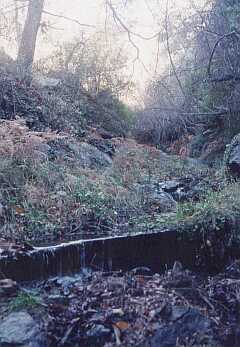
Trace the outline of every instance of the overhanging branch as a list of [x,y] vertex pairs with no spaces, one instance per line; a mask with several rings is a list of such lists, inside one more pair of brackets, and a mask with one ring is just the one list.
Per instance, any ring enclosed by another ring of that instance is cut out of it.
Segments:
[[88,24],[82,23],[77,20],[63,15],[55,14],[51,12],[44,10],[43,9],[43,13],[50,16],[56,17],[70,21],[75,23],[81,26],[86,27],[92,28],[96,28],[96,26]]
[[[177,109],[168,108],[162,107],[153,107],[151,108],[146,108],[142,111],[144,112],[155,111],[170,112],[174,112],[180,114],[178,115],[187,116],[222,116],[231,113],[231,111],[226,109],[227,110],[223,110],[216,112],[183,112]],[[238,111],[233,111],[236,112],[240,112],[240,110]]]
[[211,76],[211,67],[213,58],[216,50],[220,42],[226,38],[233,37],[237,37],[235,38],[239,39],[239,33],[235,32],[237,31],[233,31],[231,32],[221,36],[216,42],[213,47],[210,57],[207,72],[208,70],[208,75]]

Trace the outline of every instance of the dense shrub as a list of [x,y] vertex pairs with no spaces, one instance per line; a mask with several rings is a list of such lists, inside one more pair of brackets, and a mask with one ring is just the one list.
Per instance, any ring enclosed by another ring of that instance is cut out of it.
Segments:
[[136,139],[141,143],[147,143],[156,145],[164,148],[164,146],[168,145],[179,139],[179,138],[188,133],[187,118],[184,119],[183,117],[173,110],[171,111],[161,111],[161,109],[157,110],[151,109],[147,109],[137,114],[134,129],[134,134]]
[[9,120],[14,119],[18,116],[24,118],[28,126],[34,130],[44,130],[49,129],[60,131],[64,130],[81,136],[87,125],[93,125],[96,127],[100,126],[112,132],[116,135],[125,135],[129,128],[131,123],[131,113],[122,102],[115,97],[108,91],[102,91],[96,96],[92,96],[84,90],[62,79],[60,84],[54,88],[41,88],[33,85],[28,85],[12,76],[10,73],[2,72],[0,76],[0,118]]

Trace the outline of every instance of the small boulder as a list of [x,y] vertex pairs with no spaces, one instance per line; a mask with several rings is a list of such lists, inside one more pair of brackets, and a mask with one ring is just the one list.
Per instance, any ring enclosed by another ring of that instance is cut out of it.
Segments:
[[146,208],[150,208],[159,212],[165,213],[166,212],[172,212],[176,210],[176,206],[177,206],[176,202],[170,194],[160,189],[159,188],[159,187],[154,184],[146,184],[142,185],[138,184],[133,188],[135,189],[137,193],[141,195]]
[[158,330],[154,333],[152,337],[148,338],[145,342],[140,345],[142,347],[175,347],[179,345],[187,345],[190,341],[192,346],[214,346],[214,333],[211,324],[210,320],[202,314],[196,309],[181,307],[173,307],[170,313],[170,319],[172,322],[172,324],[162,324]]
[[234,137],[232,141],[227,147],[224,156],[224,162],[225,168],[228,174],[234,178],[240,178],[240,134],[239,134]]
[[87,343],[89,343],[89,346],[102,346],[105,344],[106,340],[110,339],[111,335],[111,330],[103,325],[101,324],[95,324],[97,325],[93,325],[87,332]]
[[131,274],[134,276],[152,276],[153,274],[153,272],[147,267],[143,266],[141,267],[137,267],[131,270],[130,273]]
[[163,190],[168,193],[172,193],[176,192],[179,188],[184,187],[184,184],[181,182],[177,180],[168,180],[170,181],[166,181],[159,184],[159,185],[161,188]]
[[105,153],[111,157],[115,154],[115,147],[111,141],[107,139],[89,138],[88,141],[89,144],[94,146],[95,147],[100,150],[100,151]]
[[100,136],[104,139],[111,139],[115,136],[113,134],[108,131],[104,130],[106,129],[100,128],[99,127],[98,131],[97,131]]
[[86,168],[95,169],[102,169],[108,167],[112,165],[112,160],[109,155],[101,151],[97,148],[87,143],[83,142],[84,143],[76,144],[71,144],[71,148],[74,153],[75,153],[76,159],[82,167]]
[[4,213],[4,207],[2,203],[0,201],[0,217],[3,217]]
[[0,323],[0,346],[8,346],[15,347],[19,346],[26,347],[43,347],[47,346],[46,336],[32,317],[26,312],[15,312],[17,313],[12,313],[3,319]]
[[159,212],[165,213],[167,212],[171,212],[176,210],[176,202],[170,194],[162,191],[162,192],[155,191],[148,195],[147,200],[151,207]]
[[17,283],[14,281],[10,279],[3,279],[1,280],[0,281],[0,297],[12,295],[16,293],[18,289]]

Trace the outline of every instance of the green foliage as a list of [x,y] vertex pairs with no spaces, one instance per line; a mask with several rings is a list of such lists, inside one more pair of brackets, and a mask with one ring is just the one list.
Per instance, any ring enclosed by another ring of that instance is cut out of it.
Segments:
[[94,216],[100,220],[106,218],[106,219],[111,217],[111,213],[114,208],[114,203],[112,200],[112,196],[103,191],[101,185],[97,182],[92,181],[87,184],[83,181],[83,177],[79,177],[78,182],[75,187],[72,193],[73,198],[76,203],[79,203],[87,209],[85,210],[91,210],[94,214]]
[[209,190],[207,194],[201,198],[200,202],[193,202],[178,203],[177,210],[176,212],[161,214],[156,213],[151,215],[143,214],[132,218],[133,230],[155,230],[164,229],[179,230],[179,236],[184,234],[185,238],[187,236],[192,239],[202,237],[206,241],[208,237],[212,234],[216,235],[216,238],[221,235],[225,240],[227,245],[235,245],[240,243],[239,225],[240,215],[240,183],[225,183],[225,185],[221,190],[217,191]]
[[17,297],[13,299],[10,303],[9,307],[10,311],[18,311],[26,309],[33,309],[40,305],[40,301],[39,298],[29,293],[25,292],[20,292]]
[[127,123],[132,124],[134,120],[134,113],[130,108],[130,107],[126,105],[126,104],[121,101],[118,101],[118,111],[121,116]]
[[94,114],[89,113],[91,117],[95,124],[100,124],[104,128],[109,131],[118,136],[123,136],[127,134],[131,127],[133,123],[134,114],[127,105],[122,102],[119,98],[112,94],[110,90],[106,89],[98,93],[96,97],[96,100],[99,106],[98,113]]

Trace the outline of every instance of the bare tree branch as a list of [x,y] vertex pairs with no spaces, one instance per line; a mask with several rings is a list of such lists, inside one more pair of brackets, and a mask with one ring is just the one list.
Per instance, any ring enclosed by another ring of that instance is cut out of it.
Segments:
[[[218,116],[222,116],[230,113],[230,110],[224,110],[217,112],[184,112],[180,110],[172,108],[162,107],[152,107],[150,108],[145,108],[143,112],[153,111],[157,111],[174,112],[180,114],[178,115],[187,116],[213,116],[217,117]],[[234,111],[237,112],[239,111]]]
[[93,25],[82,23],[75,19],[62,15],[55,14],[45,10],[43,10],[43,13],[50,16],[61,18],[75,23],[81,26],[86,27],[93,28],[97,28],[95,27],[97,26]]
[[185,94],[184,89],[180,80],[177,73],[174,62],[172,56],[170,48],[169,39],[168,21],[169,14],[168,16],[168,2],[167,0],[166,10],[165,21],[166,39],[167,49],[169,57],[169,58],[173,72],[178,83],[180,89],[184,97],[185,97]]
[[213,47],[210,57],[207,72],[208,70],[208,75],[211,76],[211,67],[213,58],[216,50],[220,42],[226,38],[233,37],[237,37],[235,38],[239,39],[239,33],[235,32],[237,31],[233,31],[231,32],[221,36],[216,42]]
[[151,40],[159,37],[159,34],[162,32],[158,32],[153,35],[149,37],[144,36],[129,29],[128,27],[123,21],[118,14],[111,1],[112,0],[106,0],[106,3],[111,10],[113,16],[121,26],[128,34],[128,35],[137,37],[143,40]]

